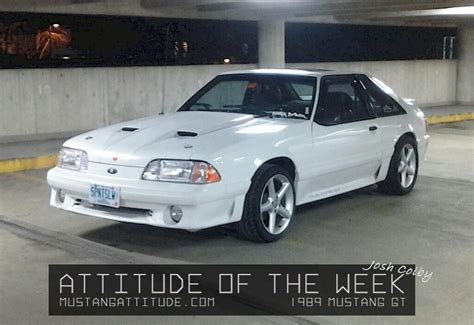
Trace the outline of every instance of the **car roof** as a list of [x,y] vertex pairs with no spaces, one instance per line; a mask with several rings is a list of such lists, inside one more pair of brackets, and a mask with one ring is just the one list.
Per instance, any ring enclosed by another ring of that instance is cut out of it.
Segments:
[[339,71],[323,69],[253,69],[249,70],[237,70],[224,72],[219,75],[247,74],[260,74],[264,75],[267,74],[278,75],[301,76],[307,76],[320,77],[326,75],[336,75],[353,74],[356,72],[344,71]]

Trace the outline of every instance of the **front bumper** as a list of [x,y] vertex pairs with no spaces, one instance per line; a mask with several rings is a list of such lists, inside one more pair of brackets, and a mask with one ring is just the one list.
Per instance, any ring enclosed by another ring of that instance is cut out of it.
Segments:
[[[120,167],[123,176],[128,176],[128,178],[113,176],[102,175],[95,173],[98,164],[89,164],[90,171],[86,173],[68,170],[56,167],[48,171],[47,180],[52,189],[51,191],[50,204],[55,207],[68,211],[91,216],[119,221],[194,231],[215,226],[239,221],[242,215],[245,195],[251,183],[244,182],[225,184],[221,181],[217,183],[204,185],[185,184],[145,181],[140,179],[142,168]],[[120,209],[112,208],[89,204],[88,200],[89,188],[91,184],[120,187]],[[181,208],[183,215],[179,223],[170,218],[170,209],[173,205]],[[60,190],[64,195],[64,200],[59,197]]]
[[419,160],[421,161],[424,159],[427,149],[429,143],[430,135],[426,134],[424,134],[423,137],[424,138],[418,139],[418,150]]

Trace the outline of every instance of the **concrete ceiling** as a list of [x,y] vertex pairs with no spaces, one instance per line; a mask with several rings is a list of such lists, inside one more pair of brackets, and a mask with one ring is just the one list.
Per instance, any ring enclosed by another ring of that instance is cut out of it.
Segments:
[[21,11],[38,12],[130,15],[168,17],[199,18],[249,20],[272,19],[284,19],[290,21],[324,22],[408,25],[461,26],[466,25],[474,25],[474,15],[456,15],[445,12],[445,8],[468,6],[474,6],[474,0],[1,0],[0,5],[0,11]]

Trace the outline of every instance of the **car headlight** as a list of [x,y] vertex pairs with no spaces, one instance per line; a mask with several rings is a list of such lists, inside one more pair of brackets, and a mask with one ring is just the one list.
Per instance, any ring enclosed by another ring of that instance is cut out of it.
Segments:
[[57,166],[62,168],[81,171],[87,170],[88,166],[88,156],[86,152],[82,150],[73,149],[71,148],[67,148],[63,147],[59,152]]
[[215,168],[211,165],[205,162],[199,161],[175,160],[154,160],[149,163],[142,175],[142,179],[154,181],[174,182],[200,184],[206,184],[220,181],[221,177]]

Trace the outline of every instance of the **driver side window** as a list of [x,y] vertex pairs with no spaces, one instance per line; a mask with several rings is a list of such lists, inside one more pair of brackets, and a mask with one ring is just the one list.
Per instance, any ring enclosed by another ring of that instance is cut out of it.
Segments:
[[350,76],[345,76],[341,77],[327,77],[322,79],[320,93],[317,110],[315,117],[315,122],[324,125],[335,125],[343,123],[353,122],[372,118],[368,106],[360,92],[357,80]]

